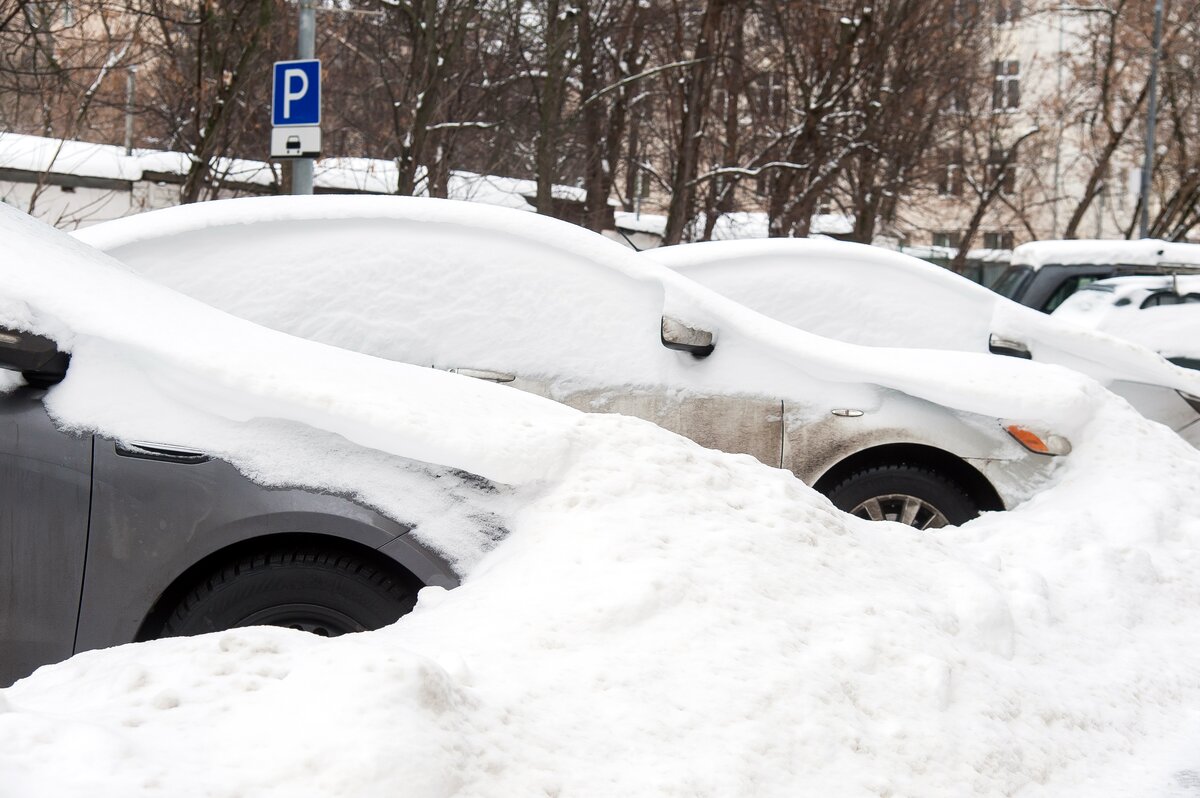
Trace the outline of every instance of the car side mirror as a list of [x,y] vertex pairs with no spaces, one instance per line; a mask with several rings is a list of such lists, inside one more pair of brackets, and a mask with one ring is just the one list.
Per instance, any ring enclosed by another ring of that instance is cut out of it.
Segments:
[[59,351],[55,342],[43,336],[0,327],[0,368],[21,372],[29,384],[38,387],[48,387],[61,381],[65,376],[69,362],[69,354]]
[[661,322],[661,342],[664,347],[675,350],[688,352],[697,358],[704,358],[711,354],[715,348],[714,337],[712,332],[690,326],[675,318],[664,315]]
[[1032,359],[1032,355],[1029,349],[1024,343],[992,334],[989,337],[989,351],[993,354],[1015,357],[1025,359]]

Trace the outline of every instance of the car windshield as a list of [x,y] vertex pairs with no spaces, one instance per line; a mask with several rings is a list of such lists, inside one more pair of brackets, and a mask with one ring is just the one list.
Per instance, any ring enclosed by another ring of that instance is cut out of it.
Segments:
[[1012,265],[1005,270],[990,288],[997,293],[1010,299],[1018,300],[1028,283],[1033,270],[1030,266],[1022,265]]

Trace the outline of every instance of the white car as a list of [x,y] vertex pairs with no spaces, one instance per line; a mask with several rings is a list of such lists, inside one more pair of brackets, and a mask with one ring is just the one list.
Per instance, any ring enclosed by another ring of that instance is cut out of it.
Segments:
[[1067,417],[1013,387],[1048,377],[1027,363],[951,353],[882,351],[808,335],[749,310],[580,227],[536,215],[466,203],[411,198],[321,196],[264,198],[206,203],[158,211],[81,230],[75,235],[158,281],[259,324],[341,347],[510,385],[589,411],[617,412],[646,418],[713,448],[752,455],[768,465],[789,469],[848,512],[927,528],[965,522],[980,511],[1005,509],[1025,499],[1049,478],[1054,456],[1068,453],[1071,445],[1047,420]]
[[1200,273],[1200,245],[1151,239],[1129,240],[1075,239],[1035,241],[1020,245],[1013,250],[1011,264],[992,286],[994,291],[1023,305],[1048,313],[1052,312],[1074,293],[1096,281],[1123,275],[1152,275],[1176,272]]
[[1200,374],[1168,363],[1150,350],[1017,304],[957,274],[909,256],[876,247],[827,239],[767,239],[763,240],[696,243],[649,250],[640,254],[643,259],[668,267],[740,303],[799,329],[847,342],[877,346],[922,347],[1010,355],[1065,366],[1089,375],[1134,405],[1144,415],[1176,430],[1194,445],[1200,444]]
[[1171,275],[1167,276],[1136,276],[1113,278],[1092,283],[1066,299],[1052,315],[1058,318],[1133,341],[1161,354],[1174,364],[1200,370],[1200,275]]

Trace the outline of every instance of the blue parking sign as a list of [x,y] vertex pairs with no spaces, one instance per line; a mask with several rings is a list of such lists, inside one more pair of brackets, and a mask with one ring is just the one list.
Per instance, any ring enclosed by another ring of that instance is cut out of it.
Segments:
[[311,126],[320,124],[320,60],[306,60],[275,62],[273,77],[272,116],[274,126]]

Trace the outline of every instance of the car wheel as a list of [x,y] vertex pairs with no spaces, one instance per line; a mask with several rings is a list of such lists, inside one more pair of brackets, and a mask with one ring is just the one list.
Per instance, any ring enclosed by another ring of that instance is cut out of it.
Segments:
[[864,519],[894,521],[921,529],[931,529],[949,525],[959,525],[978,516],[980,508],[955,482],[937,472],[916,465],[896,464],[862,469],[852,473],[829,490],[827,496],[839,509]]
[[312,549],[299,549],[255,554],[227,564],[204,579],[181,600],[163,625],[162,636],[192,635],[244,626],[269,625],[288,627],[330,637],[350,632],[373,630],[391,623],[412,609],[416,599],[416,587],[355,556]]

